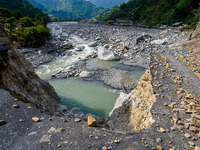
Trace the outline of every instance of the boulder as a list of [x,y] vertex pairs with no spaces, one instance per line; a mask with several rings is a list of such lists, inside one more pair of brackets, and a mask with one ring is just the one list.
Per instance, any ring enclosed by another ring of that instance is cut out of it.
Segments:
[[32,117],[32,120],[35,122],[39,122],[40,120],[40,118],[38,117]]
[[88,122],[88,126],[94,127],[95,125],[96,127],[96,119],[94,117],[90,116],[89,115],[87,120]]
[[136,39],[136,44],[144,43],[145,42],[151,39],[153,37],[149,35],[144,35]]
[[81,122],[81,119],[79,118],[75,118],[75,120],[73,121],[77,122]]
[[162,45],[166,44],[166,39],[162,39],[162,41],[160,38],[159,40],[155,40],[151,41],[151,44],[158,45]]
[[91,73],[88,71],[82,71],[79,76],[80,77],[85,78],[91,76]]
[[61,46],[65,49],[69,49],[73,47],[72,43],[69,42],[62,45],[64,46]]
[[84,50],[85,47],[83,46],[79,46],[81,47],[77,47],[75,50],[75,51],[79,52]]
[[6,122],[4,120],[0,120],[0,125],[4,125]]
[[61,35],[57,37],[61,40],[59,41],[65,41],[67,37],[65,36],[64,36]]
[[112,51],[107,49],[107,48],[101,46],[99,47],[98,48],[98,59],[102,60],[111,61],[120,60],[120,57]]
[[88,44],[88,47],[96,47],[98,44],[98,42],[94,41],[96,42],[92,42]]

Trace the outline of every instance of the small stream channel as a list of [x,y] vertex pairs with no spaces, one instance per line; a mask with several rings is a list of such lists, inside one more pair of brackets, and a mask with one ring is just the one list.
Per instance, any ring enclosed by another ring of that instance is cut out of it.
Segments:
[[[114,105],[116,100],[119,96],[119,93],[115,90],[107,86],[100,82],[83,81],[83,80],[79,78],[59,79],[51,79],[52,74],[56,73],[65,68],[82,59],[85,59],[85,56],[91,54],[95,52],[95,48],[87,47],[89,42],[72,35],[70,36],[70,40],[76,47],[83,46],[85,47],[83,51],[77,52],[73,49],[67,50],[64,52],[66,55],[61,55],[51,62],[40,66],[35,70],[38,75],[43,79],[48,80],[49,82],[54,88],[60,97],[61,99],[61,103],[71,108],[75,107],[79,107],[84,113],[90,113],[101,117],[108,118],[109,113],[112,109]],[[97,59],[91,59],[87,61],[87,67],[90,68],[95,68],[95,67],[103,69],[108,69],[117,63],[116,61],[112,62],[113,61],[101,61]],[[49,27],[54,35],[62,35],[66,34],[62,31],[62,27],[52,23]],[[139,80],[140,76],[144,73],[140,71],[136,77],[132,77],[136,79],[134,80]],[[72,53],[74,55],[67,55],[68,53]]]

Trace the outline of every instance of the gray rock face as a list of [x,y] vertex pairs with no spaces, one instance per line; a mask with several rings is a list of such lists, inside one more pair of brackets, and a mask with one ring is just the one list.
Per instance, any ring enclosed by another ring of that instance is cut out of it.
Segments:
[[119,60],[120,59],[118,55],[117,55],[113,52],[104,47],[100,46],[98,49],[98,59],[103,60],[110,61]]
[[45,81],[42,80],[36,75],[32,66],[28,61],[17,52],[15,50],[7,37],[6,33],[2,30],[0,30],[0,43],[4,43],[10,47],[12,47],[8,50],[4,51],[1,52],[0,59],[0,88],[4,89],[8,91],[14,96],[18,98],[20,100],[34,104],[34,105],[42,110],[47,112],[51,114],[55,114],[55,112],[57,112],[58,105],[60,101],[60,100],[54,89]]

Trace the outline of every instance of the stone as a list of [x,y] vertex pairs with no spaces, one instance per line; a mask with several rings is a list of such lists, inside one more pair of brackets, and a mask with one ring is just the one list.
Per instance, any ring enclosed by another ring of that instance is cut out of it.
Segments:
[[40,120],[40,118],[38,117],[32,117],[32,120],[35,122],[39,122]]
[[195,149],[193,150],[200,150],[200,146],[195,146]]
[[88,122],[88,126],[92,127],[96,126],[96,119],[94,117],[90,116],[89,115],[87,120]]
[[151,41],[151,44],[158,45],[164,45],[166,43],[166,39],[161,39],[163,40],[158,39],[160,40],[155,40]]
[[60,132],[64,132],[66,130],[64,128],[60,128]]
[[18,104],[16,103],[14,103],[12,107],[13,108],[19,108]]
[[156,148],[156,150],[163,150],[163,148],[162,147],[158,145]]
[[161,138],[157,138],[156,141],[157,142],[161,142],[163,140]]
[[94,41],[96,42],[92,42],[88,44],[88,47],[96,47],[98,44],[98,42]]
[[83,46],[79,46],[81,47],[77,47],[75,50],[78,52],[83,51],[85,47]]
[[82,71],[79,75],[79,77],[84,78],[90,77],[91,75],[92,74],[88,71]]
[[162,133],[165,133],[167,131],[161,127],[159,131]]
[[79,118],[75,118],[75,122],[81,122],[81,119]]
[[191,148],[193,148],[195,145],[193,142],[189,141],[188,143]]
[[61,146],[62,145],[58,144],[57,147],[60,148]]
[[183,135],[187,138],[190,138],[191,137],[190,134],[186,133]]
[[100,46],[99,48],[98,46],[98,52],[97,56],[98,54],[98,59],[108,61],[115,61],[120,60],[120,57],[112,51],[104,47]]
[[69,49],[73,47],[72,43],[69,42],[62,45],[64,46],[61,46],[65,49]]
[[6,122],[7,121],[1,120],[0,121],[0,125],[4,125]]
[[23,119],[19,119],[19,122],[23,122]]
[[104,147],[103,145],[102,150],[108,150],[108,149],[105,145]]
[[200,120],[193,117],[193,118],[190,119],[191,124],[197,127],[200,127]]
[[144,35],[136,39],[136,44],[140,44],[146,42],[152,38],[152,36],[148,35]]
[[88,145],[87,148],[92,148],[92,146]]

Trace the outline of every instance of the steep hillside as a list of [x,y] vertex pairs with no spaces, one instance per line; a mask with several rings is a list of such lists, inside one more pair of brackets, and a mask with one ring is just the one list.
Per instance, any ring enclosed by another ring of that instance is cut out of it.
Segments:
[[101,9],[92,4],[91,2],[82,0],[27,0],[30,2],[35,6],[50,14],[55,15],[58,17],[69,18],[79,18],[77,17],[84,18],[89,18],[93,17],[97,15]]
[[89,1],[93,3],[93,4],[97,6],[101,6],[105,8],[111,8],[116,5],[119,5],[123,3],[128,2],[128,0],[87,0]]
[[186,23],[191,22],[193,21],[195,16],[194,14],[194,10],[198,8],[198,4],[200,0],[149,0],[131,0],[127,3],[125,3],[120,6],[119,9],[111,13],[107,20],[122,19],[130,19],[135,23],[143,22],[144,20],[150,25],[163,24],[167,24],[169,25],[175,22],[182,22]]
[[10,11],[14,11],[18,10],[21,11],[23,16],[27,16],[33,18],[34,18],[35,14],[40,14],[40,16],[48,16],[46,15],[39,9],[33,6],[32,4],[25,0],[1,0],[0,3],[0,7],[6,8],[10,10]]

